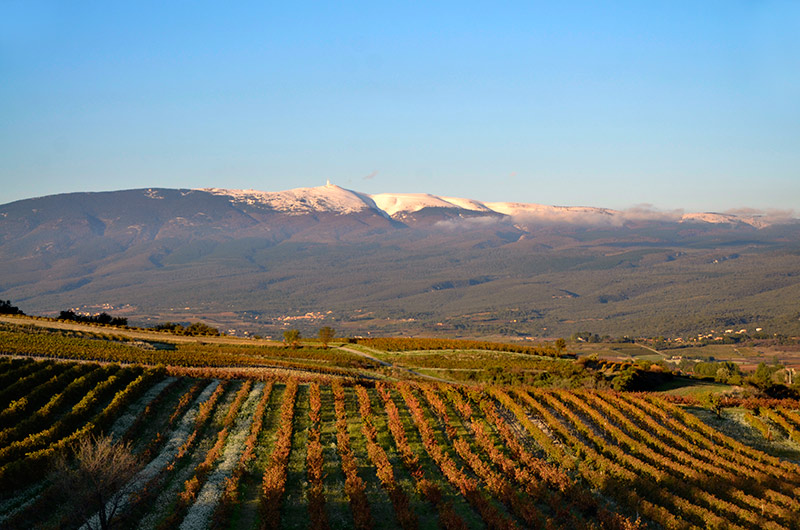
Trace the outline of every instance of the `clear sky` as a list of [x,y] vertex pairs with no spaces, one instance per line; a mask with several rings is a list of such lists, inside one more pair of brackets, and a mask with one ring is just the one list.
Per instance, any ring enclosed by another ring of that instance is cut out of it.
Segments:
[[0,203],[53,193],[152,187],[220,187],[276,190],[333,183],[363,192],[422,192],[487,200],[621,208],[648,203],[660,208],[722,211],[741,207],[800,209],[800,2],[741,0],[446,2],[331,2],[74,1],[0,0]]

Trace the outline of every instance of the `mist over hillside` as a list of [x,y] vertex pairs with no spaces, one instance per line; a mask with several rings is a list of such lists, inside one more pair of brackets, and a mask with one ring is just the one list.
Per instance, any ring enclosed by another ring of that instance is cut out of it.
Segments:
[[769,332],[800,333],[800,234],[798,222],[788,214],[659,212],[647,209],[618,211],[600,208],[488,202],[423,194],[364,194],[332,185],[283,191],[155,189],[55,195],[0,205],[0,298],[9,299],[28,313],[55,314],[66,308],[114,313],[134,322],[205,319],[222,327],[273,335],[290,326],[311,333],[322,325],[332,325],[342,334],[413,334],[558,336],[586,330],[602,334],[679,335],[723,327],[760,327]]

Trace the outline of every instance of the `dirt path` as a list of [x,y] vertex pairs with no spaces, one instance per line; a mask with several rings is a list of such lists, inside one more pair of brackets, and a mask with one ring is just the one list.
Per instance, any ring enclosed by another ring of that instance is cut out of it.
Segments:
[[636,345],[653,352],[664,357],[668,357],[667,355],[655,349],[640,343],[636,343]]
[[338,346],[337,348],[343,351],[357,355],[377,363],[383,366],[391,368],[395,370],[403,371],[416,377],[444,383],[452,383],[452,381],[424,374],[411,369],[395,365],[389,362],[377,358],[362,351],[344,346]]
[[382,360],[368,354],[362,351],[344,346],[339,346],[338,349],[363,357],[379,364],[383,366],[392,367],[394,366],[390,363]]

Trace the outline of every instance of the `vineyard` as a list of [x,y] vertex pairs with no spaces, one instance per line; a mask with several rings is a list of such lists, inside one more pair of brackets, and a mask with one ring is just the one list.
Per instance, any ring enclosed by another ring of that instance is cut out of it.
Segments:
[[55,332],[31,326],[0,324],[0,353],[60,359],[153,365],[166,365],[174,367],[203,367],[208,368],[286,370],[302,373],[340,377],[356,377],[379,366],[360,356],[337,349],[305,347],[297,349],[273,345],[223,344],[211,344],[200,341],[187,343],[155,342],[134,341],[104,333],[71,333]]
[[[104,433],[129,446],[141,465],[118,499],[115,524],[122,528],[503,528],[704,528],[763,529],[800,528],[800,466],[743,444],[706,424],[689,408],[651,395],[582,390],[544,390],[527,387],[479,387],[414,381],[360,380],[332,378],[208,379],[171,375],[163,369],[103,364],[1,358],[0,371],[0,527],[12,529],[99,527],[96,509],[80,513],[67,492],[61,491],[47,470],[84,435]],[[748,412],[755,433],[800,442],[800,409],[778,402]]]

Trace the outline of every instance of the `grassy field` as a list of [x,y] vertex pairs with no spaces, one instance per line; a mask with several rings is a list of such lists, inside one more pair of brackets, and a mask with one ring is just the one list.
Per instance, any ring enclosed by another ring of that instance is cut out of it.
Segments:
[[703,394],[713,393],[724,394],[734,392],[738,387],[730,385],[693,379],[681,377],[677,378],[654,389],[654,391],[668,395],[679,396],[690,396],[697,397]]

